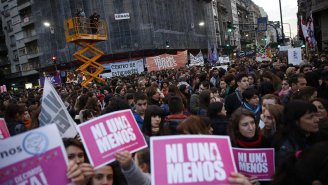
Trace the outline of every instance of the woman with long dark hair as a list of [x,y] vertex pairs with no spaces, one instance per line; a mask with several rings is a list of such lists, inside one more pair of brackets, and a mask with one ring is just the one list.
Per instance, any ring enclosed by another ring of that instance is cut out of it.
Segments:
[[207,116],[211,119],[213,131],[213,135],[226,135],[227,133],[227,127],[228,123],[226,119],[226,111],[224,107],[224,104],[220,102],[212,102],[214,103],[210,103],[208,107]]
[[144,122],[141,129],[143,133],[147,136],[154,136],[161,135],[163,131],[163,117],[164,113],[162,109],[159,106],[155,105],[149,105],[145,111]]
[[317,134],[319,131],[319,119],[316,114],[317,114],[317,108],[312,104],[308,102],[299,100],[294,100],[296,101],[292,101],[285,106],[284,112],[283,127],[277,134],[273,139],[273,145],[275,149],[276,155],[275,154],[277,165],[285,157],[290,153],[294,153],[298,150],[303,150],[311,147],[317,140]]

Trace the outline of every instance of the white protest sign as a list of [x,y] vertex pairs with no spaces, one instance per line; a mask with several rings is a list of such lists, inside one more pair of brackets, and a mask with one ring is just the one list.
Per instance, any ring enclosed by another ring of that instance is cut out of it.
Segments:
[[292,48],[288,49],[288,63],[290,64],[297,65],[301,65],[299,64],[303,61],[302,60],[301,48],[300,47],[298,48]]
[[289,45],[285,46],[280,46],[279,51],[288,51],[289,48],[290,50],[291,46]]
[[201,51],[196,55],[198,56],[195,56],[190,53],[190,62],[189,66],[202,66],[204,65],[204,61],[203,56],[201,52]]
[[230,63],[230,61],[229,57],[219,57],[219,63]]
[[39,117],[39,122],[40,126],[48,125],[49,124],[53,124],[53,123],[57,125],[62,137],[74,137],[77,135],[76,124],[68,112],[66,107],[58,94],[50,82],[46,79],[45,80],[44,87],[41,106],[41,111]]
[[122,62],[111,63],[110,65],[111,73],[113,77],[116,76],[127,76],[133,74],[139,74],[143,72],[144,72],[144,68],[143,59],[139,59],[139,60],[126,61]]

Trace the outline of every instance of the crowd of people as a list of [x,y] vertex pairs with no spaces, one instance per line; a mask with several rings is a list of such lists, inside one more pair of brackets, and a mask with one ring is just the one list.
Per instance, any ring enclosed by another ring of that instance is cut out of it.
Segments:
[[[286,58],[275,58],[270,62],[258,63],[251,59],[240,59],[229,65],[228,70],[215,66],[198,66],[137,74],[125,77],[114,77],[106,80],[105,84],[93,84],[88,88],[84,88],[79,85],[65,84],[55,87],[61,97],[73,119],[79,124],[104,114],[120,110],[131,109],[135,119],[149,145],[149,137],[168,135],[194,134],[213,135],[229,135],[233,147],[242,148],[275,148],[276,173],[271,182],[261,182],[255,177],[246,177],[239,173],[232,173],[229,182],[246,185],[253,184],[293,185],[318,184],[328,184],[328,61],[325,55],[304,62],[298,66],[288,64]],[[116,153],[117,161],[96,170],[89,164],[82,144],[78,138],[63,138],[69,161],[67,176],[77,184],[128,184],[132,185],[151,184],[150,147],[133,154],[126,151]],[[0,117],[4,117],[11,136],[39,127],[38,118],[41,107],[42,88],[2,93],[0,103]]]

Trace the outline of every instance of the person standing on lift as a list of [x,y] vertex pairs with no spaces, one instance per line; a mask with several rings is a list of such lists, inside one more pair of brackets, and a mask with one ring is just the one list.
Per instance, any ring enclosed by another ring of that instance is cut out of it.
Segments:
[[90,25],[92,34],[97,34],[98,30],[98,27],[100,15],[95,12],[96,13],[94,13],[89,17],[90,19]]

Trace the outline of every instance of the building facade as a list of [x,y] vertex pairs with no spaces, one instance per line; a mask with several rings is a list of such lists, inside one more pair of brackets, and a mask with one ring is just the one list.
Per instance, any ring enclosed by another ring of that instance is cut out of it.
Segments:
[[[1,19],[3,27],[5,42],[8,48],[8,57],[10,64],[6,63],[10,69],[10,75],[6,77],[14,82],[21,78],[24,83],[31,79],[37,80],[44,71],[54,70],[58,66],[69,66],[71,61],[73,61],[72,54],[78,49],[72,44],[65,43],[64,26],[64,21],[76,15],[78,9],[83,9],[87,17],[96,12],[100,14],[100,18],[106,20],[109,36],[109,40],[98,44],[99,48],[105,52],[104,60],[110,60],[114,55],[130,53],[125,56],[133,56],[141,51],[148,51],[167,50],[172,51],[184,49],[207,49],[209,43],[216,45],[221,44],[220,27],[218,20],[217,3],[209,0],[181,0],[175,1],[157,0],[53,0],[1,0]],[[120,14],[123,13],[129,13],[129,19],[119,20],[115,19],[115,14]],[[56,57],[57,63],[55,64],[51,57]],[[45,27],[44,22],[48,22],[51,26]]]

